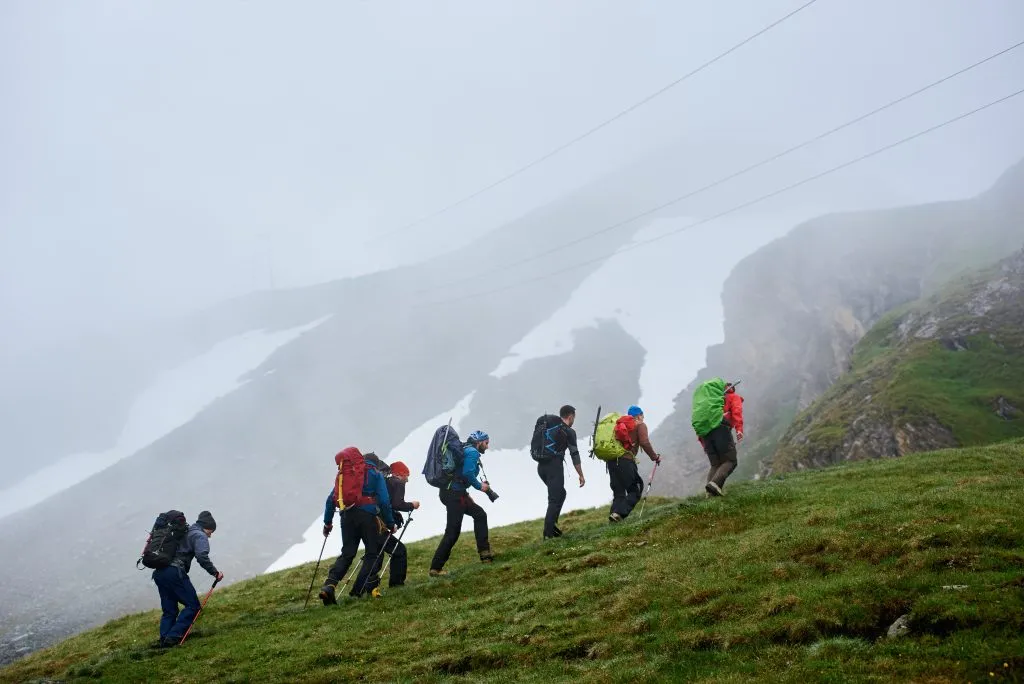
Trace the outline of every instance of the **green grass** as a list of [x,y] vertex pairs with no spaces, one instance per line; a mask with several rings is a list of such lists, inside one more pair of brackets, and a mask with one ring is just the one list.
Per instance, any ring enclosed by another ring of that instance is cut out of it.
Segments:
[[[539,542],[540,523],[519,524],[492,531],[498,562],[488,566],[476,561],[471,536],[464,534],[449,565],[451,578],[430,581],[425,572],[437,538],[410,545],[411,583],[378,599],[348,600],[327,610],[314,600],[306,611],[302,607],[313,564],[238,583],[215,592],[199,624],[200,634],[183,647],[162,652],[146,647],[156,636],[158,611],[124,617],[23,659],[0,672],[4,682],[34,679],[186,682],[471,681],[576,682],[738,681],[1004,681],[1024,677],[1024,486],[1024,441],[988,447],[921,454],[729,485],[725,499],[651,500],[643,520],[609,526],[603,509],[564,515],[565,537],[554,542]],[[911,615],[911,634],[898,640],[883,638],[889,625],[905,612]]]

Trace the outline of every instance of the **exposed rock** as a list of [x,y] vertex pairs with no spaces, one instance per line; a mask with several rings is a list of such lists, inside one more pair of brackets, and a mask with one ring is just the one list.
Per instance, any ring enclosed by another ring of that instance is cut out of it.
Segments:
[[887,630],[887,637],[891,639],[906,636],[910,631],[910,618],[909,614],[904,614],[897,619]]
[[996,400],[996,406],[995,410],[998,415],[1005,420],[1012,420],[1016,418],[1020,415],[1020,410],[1012,404],[1003,396],[999,396]]

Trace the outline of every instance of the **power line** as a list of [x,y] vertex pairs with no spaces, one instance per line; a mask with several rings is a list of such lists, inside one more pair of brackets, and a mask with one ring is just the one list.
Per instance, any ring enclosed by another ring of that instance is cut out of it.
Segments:
[[941,123],[821,172],[704,219],[672,230],[658,236],[634,243],[599,257],[591,259],[545,274],[493,289],[435,302],[423,302],[424,305],[448,304],[497,293],[549,278],[596,263],[604,261],[613,256],[648,245],[684,231],[710,222],[780,195],[836,172],[934,132],[1023,94],[1024,89],[1021,89]]
[[780,18],[723,52],[663,87],[574,138],[469,195],[440,209],[419,218],[394,230],[379,234],[375,238],[384,238],[407,230],[444,214],[464,204],[498,186],[516,177],[556,155],[639,108],[759,37],[815,3],[818,0],[810,0],[799,7]]
[[[502,272],[546,257],[552,253],[574,246],[600,235],[656,213],[682,201],[689,199],[802,149],[906,101],[1024,45],[1023,40],[972,64],[885,104],[769,157],[720,178],[701,187],[622,220],[564,243],[546,248],[542,252],[487,270],[487,275]],[[418,294],[434,291],[477,279],[483,275],[478,273],[415,291]]]

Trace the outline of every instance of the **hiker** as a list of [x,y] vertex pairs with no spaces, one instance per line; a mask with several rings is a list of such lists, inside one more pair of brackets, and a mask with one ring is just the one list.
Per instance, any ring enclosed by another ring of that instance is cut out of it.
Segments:
[[538,418],[531,444],[531,456],[538,462],[537,469],[538,475],[547,488],[548,502],[542,530],[543,539],[552,539],[561,536],[562,532],[557,525],[558,518],[567,495],[564,484],[564,466],[565,450],[569,451],[573,465],[578,475],[579,487],[585,486],[585,478],[582,469],[580,456],[577,445],[577,436],[573,427],[576,411],[572,405],[563,405],[558,416],[546,415]]
[[439,497],[447,512],[447,521],[444,534],[433,557],[429,572],[431,578],[449,574],[443,569],[460,535],[463,519],[466,514],[473,518],[475,539],[480,560],[486,563],[492,562],[494,557],[489,544],[486,511],[472,500],[467,489],[467,485],[488,494],[492,501],[497,497],[492,491],[488,482],[478,480],[481,465],[480,458],[489,447],[489,436],[483,431],[473,431],[463,448],[463,465],[460,477],[455,477],[447,487],[440,488]]
[[620,522],[629,515],[641,498],[643,490],[643,481],[639,475],[636,460],[641,448],[652,461],[660,464],[662,458],[654,449],[649,439],[648,429],[644,421],[644,414],[640,407],[634,405],[629,407],[627,415],[619,418],[616,425],[616,436],[626,451],[621,456],[607,463],[613,499],[609,515],[609,522],[614,523]]
[[377,578],[370,578],[381,555],[382,533],[389,531],[393,533],[395,528],[387,487],[382,474],[369,464],[356,447],[350,446],[338,453],[335,458],[338,469],[335,485],[325,504],[323,533],[325,537],[331,533],[334,509],[341,509],[341,526],[342,550],[332,567],[319,594],[324,606],[336,605],[335,587],[347,572],[357,553],[360,540],[364,546],[364,561],[349,595],[356,597],[376,586]]
[[[723,488],[726,480],[738,465],[737,443],[744,439],[742,406],[744,398],[736,392],[737,383],[725,382],[720,378],[715,378],[700,385],[694,392],[692,421],[697,437],[709,460],[710,465],[705,486],[706,496],[724,496]],[[737,433],[734,441],[732,434],[733,428]]]
[[[406,523],[400,512],[412,512],[420,507],[419,501],[406,502],[405,497],[405,490],[410,474],[408,467],[402,461],[396,461],[388,467],[388,474],[385,478],[396,527],[401,527]],[[407,573],[407,553],[405,544],[400,541],[396,535],[383,535],[381,541],[384,552],[391,556],[391,562],[389,568],[389,587],[395,587],[404,585]],[[376,567],[373,572],[378,572]]]
[[[216,530],[216,523],[210,511],[202,511],[178,544],[174,557],[168,566],[154,570],[151,576],[159,591],[162,613],[160,624],[160,640],[156,645],[163,648],[178,646],[200,610],[200,602],[196,591],[188,575],[193,558],[218,582],[223,579],[223,573],[219,572],[209,557],[210,549],[209,539]],[[178,604],[185,606],[179,613]]]

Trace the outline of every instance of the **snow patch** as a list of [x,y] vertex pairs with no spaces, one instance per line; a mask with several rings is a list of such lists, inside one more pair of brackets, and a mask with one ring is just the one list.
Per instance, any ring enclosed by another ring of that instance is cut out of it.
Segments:
[[765,222],[740,219],[719,222],[676,233],[657,249],[632,249],[637,242],[649,240],[694,222],[690,219],[660,219],[635,233],[632,245],[626,245],[583,280],[561,308],[521,339],[490,374],[498,379],[516,372],[529,360],[571,352],[574,333],[605,320],[615,320],[647,351],[639,380],[641,392],[637,402],[644,409],[649,428],[653,431],[675,408],[675,397],[704,365],[707,347],[723,341],[723,312],[720,293],[727,275],[739,260],[776,237],[777,232],[783,232],[790,222],[780,219],[766,229]]
[[252,331],[221,341],[203,354],[158,375],[154,382],[135,399],[115,446],[102,452],[87,452],[68,455],[0,492],[0,518],[28,508],[97,474],[146,447],[191,420],[214,401],[234,391],[248,382],[238,379],[262,364],[274,351],[328,320],[330,314],[303,326],[272,332],[262,330]]

